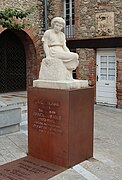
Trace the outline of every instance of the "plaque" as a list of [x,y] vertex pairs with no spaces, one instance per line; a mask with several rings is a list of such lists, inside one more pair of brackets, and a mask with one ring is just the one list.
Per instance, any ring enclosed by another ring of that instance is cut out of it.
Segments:
[[23,158],[22,158],[18,160],[11,162],[1,166],[0,169],[0,180],[46,180],[60,173],[65,170],[65,169],[59,166],[55,165],[52,164],[41,160],[39,160],[30,156],[28,156]]
[[109,36],[114,35],[114,13],[112,12],[107,12],[103,13],[97,13],[96,16],[96,36]]

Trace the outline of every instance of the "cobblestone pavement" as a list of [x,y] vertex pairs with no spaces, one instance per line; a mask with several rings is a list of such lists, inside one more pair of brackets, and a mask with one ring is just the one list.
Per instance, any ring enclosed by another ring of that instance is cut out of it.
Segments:
[[[101,106],[99,105],[95,105],[95,110],[94,117],[95,121],[94,126],[94,157],[83,162],[77,165],[50,179],[51,180],[122,180],[122,109],[118,109],[110,107]],[[27,112],[26,99],[25,97],[25,102],[23,106],[22,107],[22,119],[20,132],[12,133],[7,135],[1,136],[0,137],[0,165],[1,165],[26,156],[28,151],[27,122]],[[3,102],[1,99],[0,97],[0,101]]]

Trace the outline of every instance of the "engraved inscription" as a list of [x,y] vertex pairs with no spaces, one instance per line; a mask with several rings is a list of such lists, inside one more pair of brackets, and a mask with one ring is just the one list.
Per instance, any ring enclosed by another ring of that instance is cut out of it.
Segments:
[[[37,177],[37,179],[41,179],[41,177],[51,176],[49,175],[56,173],[58,170],[58,168],[53,166],[50,164],[45,164],[43,161],[39,162],[33,162],[35,161],[30,159],[25,158],[25,159],[19,161],[16,163],[15,161],[15,165],[13,162],[14,165],[5,166],[0,169],[0,179],[13,180],[29,180],[34,178],[32,177]],[[45,179],[47,179],[46,177]]]
[[53,135],[59,133],[57,134],[62,134],[61,121],[62,123],[62,116],[60,114],[60,102],[56,101],[48,101],[42,99],[34,101],[34,105],[36,106],[36,110],[34,111],[32,115],[33,115],[33,122],[32,127],[36,129],[41,133],[43,133]]

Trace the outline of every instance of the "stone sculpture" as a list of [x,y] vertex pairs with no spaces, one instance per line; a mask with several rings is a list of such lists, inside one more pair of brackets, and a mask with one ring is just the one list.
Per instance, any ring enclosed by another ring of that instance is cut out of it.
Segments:
[[65,22],[63,18],[59,17],[56,17],[52,19],[51,24],[51,29],[47,30],[44,34],[43,38],[42,38],[44,49],[46,56],[47,57],[43,59],[42,62],[39,75],[39,79],[46,80],[73,80],[72,75],[72,71],[75,70],[79,63],[78,58],[78,54],[69,51],[69,50],[66,45],[65,35],[64,34],[61,30],[62,30],[65,24]]
[[51,29],[47,30],[42,38],[44,50],[46,56],[47,57],[42,60],[38,79],[33,81],[33,87],[47,88],[60,89],[68,89],[86,87],[88,86],[88,81],[86,80],[79,80],[73,79],[72,75],[72,71],[76,69],[79,63],[78,58],[78,54],[70,51],[67,47],[66,44],[65,34],[61,31],[65,25],[65,22],[63,18],[59,17],[56,17],[52,19],[51,24]]

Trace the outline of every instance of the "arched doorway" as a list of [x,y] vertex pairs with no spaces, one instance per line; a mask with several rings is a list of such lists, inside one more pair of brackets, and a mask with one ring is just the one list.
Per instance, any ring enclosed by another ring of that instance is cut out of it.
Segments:
[[5,30],[0,36],[0,93],[17,91],[21,91],[26,90],[26,59],[24,47],[22,43],[18,37],[10,30]]

